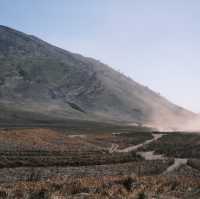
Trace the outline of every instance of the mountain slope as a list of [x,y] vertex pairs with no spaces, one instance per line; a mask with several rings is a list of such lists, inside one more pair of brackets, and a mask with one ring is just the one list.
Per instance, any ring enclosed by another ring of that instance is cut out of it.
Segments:
[[51,45],[33,36],[25,34],[7,27],[0,26],[0,103],[2,107],[7,106],[16,108],[20,110],[30,111],[63,119],[68,118],[89,120],[120,121],[125,121],[129,123],[136,123],[149,124],[158,126],[177,127],[195,114],[186,110],[171,103],[167,100],[156,93],[121,74],[104,64],[91,58],[87,58],[80,55],[69,52]]

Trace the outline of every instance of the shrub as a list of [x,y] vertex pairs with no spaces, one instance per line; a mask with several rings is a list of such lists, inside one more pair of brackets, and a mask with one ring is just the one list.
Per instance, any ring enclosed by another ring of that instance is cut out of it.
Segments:
[[145,193],[143,192],[142,192],[138,194],[138,199],[146,199]]
[[134,181],[131,177],[128,177],[128,178],[124,180],[123,184],[125,188],[129,191],[131,191],[133,187]]

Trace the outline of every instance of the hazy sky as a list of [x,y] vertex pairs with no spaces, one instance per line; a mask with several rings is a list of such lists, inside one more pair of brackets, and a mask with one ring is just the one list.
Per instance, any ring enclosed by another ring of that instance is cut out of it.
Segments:
[[119,70],[139,82],[147,86],[160,93],[175,103],[197,112],[200,112],[200,9],[200,0],[0,0],[0,24],[12,27],[37,36],[49,42],[57,45],[71,51],[80,53],[84,55],[96,58]]

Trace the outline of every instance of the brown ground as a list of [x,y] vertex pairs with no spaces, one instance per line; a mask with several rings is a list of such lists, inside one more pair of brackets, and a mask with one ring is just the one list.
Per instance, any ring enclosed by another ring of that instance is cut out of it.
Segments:
[[[186,199],[200,199],[200,165],[198,157],[199,151],[196,142],[200,136],[195,134],[187,135],[178,134],[165,136],[145,147],[145,150],[149,149],[163,152],[163,154],[169,154],[171,158],[163,160],[145,160],[134,152],[122,153],[114,152],[110,154],[109,149],[114,143],[120,148],[124,148],[142,143],[152,138],[152,133],[132,132],[127,132],[124,134],[111,134],[114,132],[102,132],[85,134],[82,132],[81,136],[76,136],[81,132],[43,128],[26,128],[22,129],[0,129],[0,198],[9,199],[49,199],[75,198],[80,199],[88,198],[95,199],[135,199],[150,198],[171,199],[175,198]],[[178,157],[183,155],[184,146],[186,146],[186,155],[192,153],[195,158],[189,160],[187,165],[183,165],[179,168],[167,175],[162,174],[169,166],[173,164],[173,153]],[[171,147],[177,147],[176,151]],[[194,154],[194,146],[196,150]],[[75,137],[70,135],[76,135]]]

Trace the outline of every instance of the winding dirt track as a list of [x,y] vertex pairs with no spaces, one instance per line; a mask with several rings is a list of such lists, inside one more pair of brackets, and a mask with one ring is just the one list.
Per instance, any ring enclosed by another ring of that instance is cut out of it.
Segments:
[[[121,152],[126,152],[135,151],[142,147],[151,143],[161,138],[164,134],[152,134],[154,138],[150,140],[148,140],[140,144],[128,147],[124,149],[118,150],[119,146],[116,144],[112,144],[111,148],[109,150],[110,153],[116,152],[123,153]],[[161,160],[169,158],[161,154],[154,154],[154,151],[148,151],[146,152],[138,152],[136,153],[140,155],[146,160]],[[189,159],[174,158],[174,163],[166,169],[167,170],[163,172],[163,174],[167,174],[177,169],[182,165],[187,164],[188,160]]]
[[146,141],[140,144],[128,147],[124,149],[119,150],[118,148],[120,147],[116,144],[112,144],[111,149],[110,147],[109,152],[123,152],[121,153],[125,152],[128,152],[135,151],[140,148],[148,144],[150,144],[150,143],[155,141],[161,138],[164,134],[152,134],[154,138]]
[[167,170],[162,174],[167,174],[175,170],[181,166],[182,165],[187,164],[188,160],[189,159],[185,159],[175,158],[174,160],[174,164],[168,167]]

